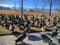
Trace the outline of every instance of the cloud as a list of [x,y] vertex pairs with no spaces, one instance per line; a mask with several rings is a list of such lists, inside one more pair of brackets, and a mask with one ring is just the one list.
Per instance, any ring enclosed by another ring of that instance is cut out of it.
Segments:
[[7,7],[13,7],[15,5],[5,4],[0,4],[0,6]]

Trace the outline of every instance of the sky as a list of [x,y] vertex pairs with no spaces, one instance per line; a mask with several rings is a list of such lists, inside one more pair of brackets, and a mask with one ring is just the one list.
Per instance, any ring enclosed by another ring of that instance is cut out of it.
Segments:
[[[19,0],[0,0],[0,6],[8,7],[12,8],[16,7],[16,9],[19,9],[20,7],[21,1]],[[37,0],[37,7],[40,9],[44,8],[43,7],[47,9],[49,9],[50,5],[49,6],[50,2],[49,4],[50,0]],[[35,9],[36,5],[35,7],[35,0],[24,0],[23,3],[24,6],[22,6],[26,9]],[[59,7],[60,7],[60,0],[53,0],[52,7],[52,9]],[[15,5],[16,5],[16,6],[15,7]]]

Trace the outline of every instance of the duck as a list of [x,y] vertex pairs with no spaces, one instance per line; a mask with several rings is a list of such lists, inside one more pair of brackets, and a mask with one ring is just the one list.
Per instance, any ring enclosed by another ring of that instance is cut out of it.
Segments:
[[42,33],[41,36],[41,38],[45,41],[50,42],[54,42],[50,39],[51,38],[46,35],[47,34]]
[[28,26],[29,24],[28,22],[27,25],[26,24],[23,34],[22,32],[22,36],[18,37],[15,41],[17,42],[15,43],[20,42],[25,43],[23,41],[28,35],[30,31],[30,29],[27,29],[30,27]]
[[23,41],[26,37],[27,36],[25,32],[21,35],[23,36],[18,37],[15,41],[16,43],[19,42],[25,43]]
[[52,32],[51,37],[56,37],[58,35],[57,28],[56,30]]

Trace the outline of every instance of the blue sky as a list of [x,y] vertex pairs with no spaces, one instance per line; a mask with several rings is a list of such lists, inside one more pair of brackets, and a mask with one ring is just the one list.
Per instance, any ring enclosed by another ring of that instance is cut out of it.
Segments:
[[[19,7],[20,3],[20,0],[0,0],[0,6],[8,7],[13,8],[16,4],[16,8],[19,9],[20,5]],[[35,8],[35,2],[34,4],[35,0],[24,0],[24,8],[31,9],[31,8]],[[38,8],[41,8],[42,9],[45,4],[45,8],[48,9],[49,9],[49,1],[51,0],[37,0],[38,4]],[[52,9],[53,9],[60,6],[60,0],[53,0],[53,2]]]

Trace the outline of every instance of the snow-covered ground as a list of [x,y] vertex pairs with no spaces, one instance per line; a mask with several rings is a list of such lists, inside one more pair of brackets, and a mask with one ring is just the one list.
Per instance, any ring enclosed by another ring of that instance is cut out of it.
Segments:
[[[51,37],[52,32],[47,32],[46,30],[45,34],[49,37],[50,37],[50,39],[54,42],[48,42],[44,41],[41,37],[41,33],[42,33],[44,32],[36,33],[30,33],[29,36],[27,36],[24,40],[24,42],[27,44],[20,44],[20,43],[19,41],[17,45],[60,45],[60,29],[58,29],[58,36],[56,37]],[[50,35],[49,36],[49,34],[50,34]]]
[[[26,44],[20,44],[22,45],[60,45],[60,32],[57,37],[53,37],[53,38],[48,35],[52,40],[54,42],[47,42],[43,41],[40,35],[42,34],[38,33],[31,33],[30,35],[29,33],[29,37],[28,35],[24,40],[24,41]],[[17,45],[19,45],[20,43],[19,41]]]
[[[29,36],[28,36],[23,40],[25,43],[26,44],[21,44],[21,42],[19,42],[15,45],[60,45],[60,31],[58,31],[58,36],[56,37],[52,37],[54,38],[50,37],[50,35],[47,34],[50,33],[51,34],[53,32],[45,32],[48,36],[49,36],[53,42],[49,42],[43,41],[42,37],[41,39],[41,34],[39,33],[43,33],[43,32],[35,33],[30,33]],[[13,35],[8,35],[10,36],[6,35],[8,36],[0,36],[0,44],[1,45],[1,44],[6,45],[7,42],[8,45],[13,45],[13,43],[15,43],[14,39],[15,41],[17,37],[16,37]],[[8,43],[9,43],[10,44],[8,44]]]

